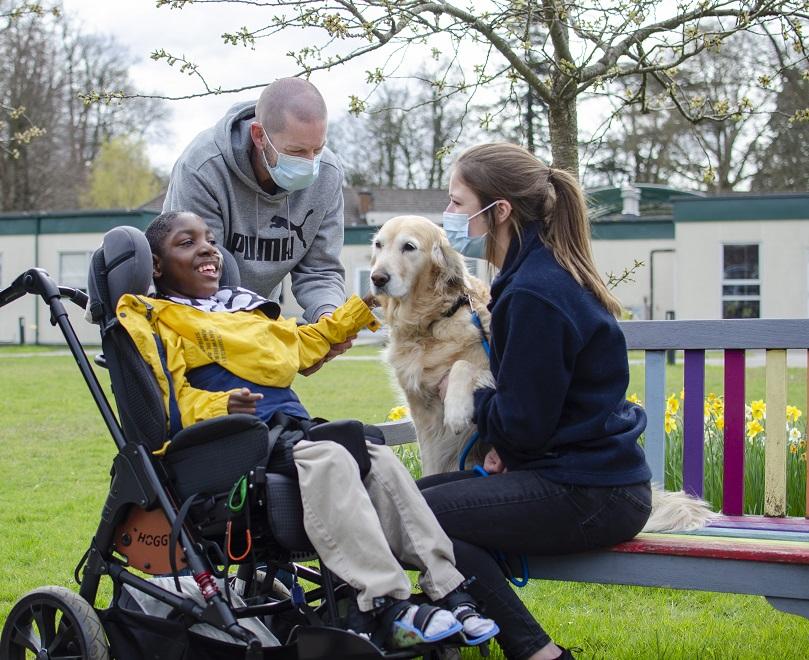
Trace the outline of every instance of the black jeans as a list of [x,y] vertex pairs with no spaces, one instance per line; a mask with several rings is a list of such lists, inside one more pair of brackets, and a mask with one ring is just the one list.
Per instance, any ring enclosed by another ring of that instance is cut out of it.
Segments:
[[560,484],[544,479],[538,471],[524,470],[482,477],[468,471],[435,475],[421,479],[417,484],[443,528],[453,541],[457,568],[466,576],[476,578],[469,591],[484,606],[487,614],[497,622],[501,630],[497,639],[507,658],[521,660],[530,656],[552,640],[530,613],[505,579],[492,551],[531,555],[551,555],[583,551],[612,545],[631,538],[641,530],[651,512],[651,491],[649,483],[615,487],[595,487]]

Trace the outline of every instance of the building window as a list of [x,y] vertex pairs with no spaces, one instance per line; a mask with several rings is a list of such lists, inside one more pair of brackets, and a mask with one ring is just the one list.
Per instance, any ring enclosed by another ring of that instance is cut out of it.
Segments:
[[370,279],[371,269],[367,267],[358,267],[355,272],[355,289],[356,293],[359,297],[363,297],[370,292]]
[[722,302],[722,318],[728,319],[737,318],[760,318],[761,288],[759,261],[759,246],[755,244],[723,245]]
[[87,281],[92,252],[83,251],[79,252],[59,252],[59,274],[58,285],[80,289],[86,292],[87,286]]

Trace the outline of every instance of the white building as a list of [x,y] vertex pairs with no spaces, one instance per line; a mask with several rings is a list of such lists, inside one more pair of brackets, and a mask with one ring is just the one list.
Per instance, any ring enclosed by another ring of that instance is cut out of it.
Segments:
[[[637,260],[644,262],[631,276],[634,281],[621,283],[614,291],[635,318],[666,318],[797,317],[809,316],[809,193],[792,194],[704,196],[659,186],[641,184],[633,188],[589,190],[593,212],[592,229],[594,257],[600,272],[620,274]],[[8,286],[15,277],[32,266],[45,269],[62,284],[84,288],[90,253],[100,244],[102,234],[114,226],[126,224],[144,228],[159,211],[161,199],[145,208],[132,211],[90,211],[32,214],[0,214],[0,288]],[[346,226],[343,256],[348,291],[362,294],[368,285],[371,239],[377,227],[394,215],[419,214],[439,222],[447,200],[446,191],[373,189],[365,191],[346,190]],[[44,303],[28,295],[0,310],[0,343],[62,343],[61,333],[50,324]],[[71,309],[70,314],[82,343],[98,343],[98,330],[85,322],[79,309]],[[283,312],[289,317],[301,314],[285,284]],[[476,275],[486,278],[489,269],[481,262],[469,260]]]

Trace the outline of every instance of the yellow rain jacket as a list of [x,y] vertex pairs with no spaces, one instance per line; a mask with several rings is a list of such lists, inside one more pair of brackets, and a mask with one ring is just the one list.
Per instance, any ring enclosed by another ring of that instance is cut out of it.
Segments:
[[[355,295],[334,311],[332,317],[323,317],[313,324],[298,326],[294,319],[271,319],[259,310],[231,312],[209,312],[167,300],[125,294],[118,302],[117,317],[155,374],[168,411],[171,391],[166,373],[170,374],[183,428],[202,420],[226,415],[229,392],[211,392],[191,387],[186,378],[186,372],[215,362],[237,376],[260,386],[289,387],[298,371],[314,365],[325,357],[333,343],[341,343],[364,327],[375,331],[380,325],[365,303]],[[161,351],[165,357],[165,367],[161,358]]]

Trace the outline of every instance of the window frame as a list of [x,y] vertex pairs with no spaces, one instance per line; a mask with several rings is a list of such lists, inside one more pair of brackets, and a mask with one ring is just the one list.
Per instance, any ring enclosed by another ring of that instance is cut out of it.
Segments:
[[[87,291],[87,278],[89,274],[89,269],[93,252],[89,250],[65,250],[57,252],[58,268],[58,274],[59,272],[58,283],[61,286],[67,286],[78,289],[86,293]],[[78,256],[82,254],[85,258],[84,276],[82,284],[77,286],[74,282],[66,280],[63,259],[68,256]]]
[[[720,243],[720,257],[719,261],[720,273],[720,318],[724,319],[743,318],[761,318],[762,304],[762,274],[761,243],[754,241],[729,241]],[[725,251],[725,247],[756,247],[758,278],[725,278]],[[725,316],[725,303],[735,303],[758,302],[758,315],[754,317]],[[725,286],[758,286],[758,294],[725,294]]]

